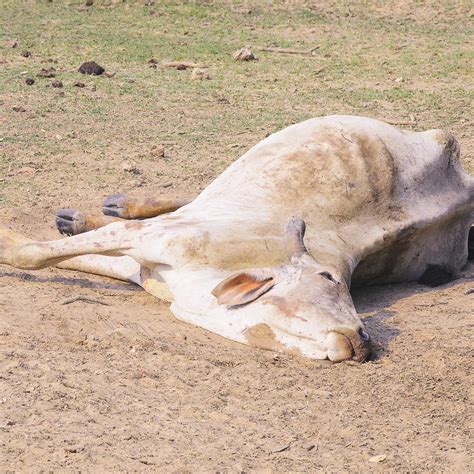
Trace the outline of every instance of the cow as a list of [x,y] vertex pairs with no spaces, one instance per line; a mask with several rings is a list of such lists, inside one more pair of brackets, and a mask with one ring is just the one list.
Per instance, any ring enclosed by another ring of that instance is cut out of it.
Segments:
[[288,127],[262,140],[224,171],[192,201],[151,198],[141,200],[115,193],[104,200],[102,215],[89,215],[73,209],[59,209],[56,219],[58,230],[68,237],[48,242],[33,241],[7,228],[0,229],[0,263],[23,269],[38,269],[50,266],[88,272],[136,283],[156,297],[171,302],[170,310],[177,318],[237,342],[264,349],[315,359],[364,361],[371,355],[371,338],[357,314],[350,293],[351,286],[401,282],[453,278],[461,272],[468,259],[474,212],[474,179],[460,167],[458,141],[449,133],[439,129],[420,132],[405,131],[378,120],[353,116],[329,116],[308,120]]

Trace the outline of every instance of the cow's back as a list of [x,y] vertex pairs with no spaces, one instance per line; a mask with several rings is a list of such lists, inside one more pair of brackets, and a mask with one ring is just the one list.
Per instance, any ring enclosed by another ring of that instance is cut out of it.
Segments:
[[[367,252],[422,222],[428,222],[467,202],[473,190],[471,178],[464,173],[459,165],[457,143],[450,135],[438,130],[418,133],[403,131],[378,120],[351,116],[332,116],[304,121],[272,135],[255,146],[227,169],[189,205],[175,213],[176,218],[190,216],[204,228],[207,235],[206,254],[203,263],[209,259],[231,260],[237,264],[242,253],[242,261],[251,261],[267,253],[269,265],[284,257],[273,240],[270,251],[267,238],[260,246],[259,237],[277,238],[290,218],[296,216],[303,218],[307,225],[306,241],[311,254],[324,263],[334,263],[334,259],[349,262],[346,266],[349,273]],[[253,252],[246,252],[247,241]]]

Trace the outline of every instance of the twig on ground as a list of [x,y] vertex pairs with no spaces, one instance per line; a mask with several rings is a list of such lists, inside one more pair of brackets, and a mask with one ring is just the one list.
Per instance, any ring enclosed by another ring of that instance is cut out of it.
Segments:
[[98,304],[107,306],[111,306],[108,303],[98,300],[82,296],[79,296],[67,299],[62,302],[62,305],[66,305],[79,301],[81,301],[92,304]]
[[274,47],[256,47],[255,49],[259,51],[286,54],[313,55],[314,52],[322,46],[318,45],[308,50],[300,50],[288,48]]
[[161,64],[162,67],[167,67],[174,68],[178,70],[184,70],[190,68],[206,68],[209,66],[202,64],[196,63],[188,61],[162,61]]

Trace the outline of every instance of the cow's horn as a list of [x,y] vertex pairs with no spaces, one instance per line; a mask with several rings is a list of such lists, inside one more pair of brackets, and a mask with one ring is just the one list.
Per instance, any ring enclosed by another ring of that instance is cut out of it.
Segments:
[[303,255],[308,253],[303,241],[306,228],[304,220],[300,218],[293,217],[288,223],[286,227],[284,237],[286,250],[290,259],[295,257],[298,258]]

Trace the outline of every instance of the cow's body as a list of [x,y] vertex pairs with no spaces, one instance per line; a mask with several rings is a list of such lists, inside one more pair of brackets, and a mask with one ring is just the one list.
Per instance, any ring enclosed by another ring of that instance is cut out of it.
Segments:
[[[263,140],[233,164],[203,191],[194,201],[172,213],[142,221],[120,222],[71,239],[87,238],[89,246],[69,256],[92,253],[129,256],[124,258],[81,257],[83,268],[105,265],[117,266],[116,273],[135,281],[156,296],[172,301],[171,310],[178,318],[237,341],[260,347],[300,354],[307,357],[340,360],[342,356],[330,356],[330,334],[341,330],[350,340],[357,356],[356,343],[345,331],[346,326],[361,331],[362,326],[355,313],[348,291],[349,285],[417,280],[430,268],[440,268],[451,274],[457,274],[467,261],[467,239],[474,217],[474,181],[459,165],[459,146],[451,135],[440,130],[417,133],[402,131],[377,120],[348,116],[330,116],[293,125]],[[256,269],[280,269],[272,287],[247,304],[220,304],[212,290],[235,272]],[[283,233],[286,224],[297,216],[306,222],[306,247],[313,259],[309,265],[316,272],[299,291],[312,293],[303,304],[296,303],[286,295],[299,284],[301,268],[307,269],[305,257],[288,257],[288,242]],[[319,308],[309,316],[309,302]],[[96,251],[90,244],[96,232]],[[319,278],[328,273],[330,278]]]

